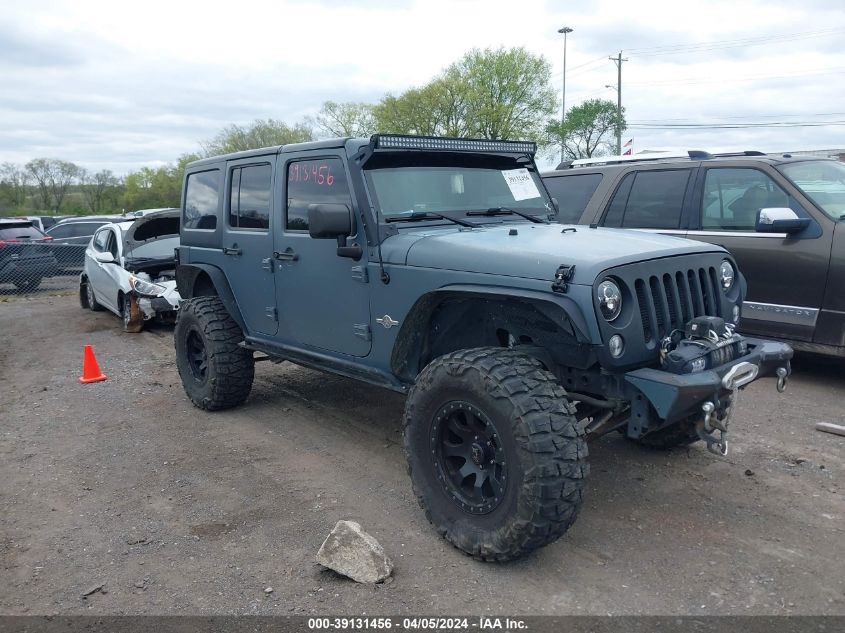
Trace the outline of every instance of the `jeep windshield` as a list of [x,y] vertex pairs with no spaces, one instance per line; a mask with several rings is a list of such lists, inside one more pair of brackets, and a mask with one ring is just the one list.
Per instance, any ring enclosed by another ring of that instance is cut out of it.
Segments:
[[834,220],[842,219],[845,214],[845,165],[839,162],[823,160],[813,160],[780,165],[780,171],[788,178],[809,198],[821,209]]
[[475,220],[479,211],[486,212],[491,209],[513,209],[513,214],[494,213],[488,214],[492,221],[520,219],[522,212],[544,219],[554,211],[545,189],[533,165],[520,160],[516,157],[462,155],[458,154],[428,155],[414,152],[403,154],[393,153],[374,156],[364,169],[368,185],[382,219],[396,221],[403,217],[428,212],[436,222],[435,214],[459,217],[473,214]]

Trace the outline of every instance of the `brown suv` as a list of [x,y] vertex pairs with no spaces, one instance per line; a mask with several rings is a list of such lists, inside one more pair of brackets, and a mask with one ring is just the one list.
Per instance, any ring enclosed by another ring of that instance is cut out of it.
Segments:
[[795,349],[845,357],[845,164],[835,160],[751,152],[720,154],[692,151],[686,156],[611,157],[562,163],[556,170],[543,174],[546,185],[559,204],[558,220],[564,224],[593,224],[676,235],[723,246],[734,255],[749,284],[740,326],[743,332],[788,340]]

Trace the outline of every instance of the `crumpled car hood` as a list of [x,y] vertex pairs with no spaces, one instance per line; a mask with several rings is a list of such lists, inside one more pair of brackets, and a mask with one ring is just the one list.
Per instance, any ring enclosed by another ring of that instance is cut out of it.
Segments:
[[505,276],[551,280],[559,265],[576,265],[572,284],[592,284],[597,275],[606,269],[628,263],[678,255],[724,252],[722,247],[695,241],[639,231],[613,229],[518,223],[507,223],[462,231],[455,227],[433,227],[403,232],[384,241],[382,249],[385,262],[410,266],[491,274]]

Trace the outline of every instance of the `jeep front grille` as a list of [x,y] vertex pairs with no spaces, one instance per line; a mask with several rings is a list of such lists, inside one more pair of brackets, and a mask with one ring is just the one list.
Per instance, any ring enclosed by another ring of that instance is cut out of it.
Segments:
[[711,266],[681,270],[674,273],[665,273],[661,276],[652,276],[645,278],[637,278],[634,283],[635,294],[641,318],[644,339],[646,343],[659,341],[676,329],[683,330],[689,320],[697,316],[721,316],[721,300],[716,268]]

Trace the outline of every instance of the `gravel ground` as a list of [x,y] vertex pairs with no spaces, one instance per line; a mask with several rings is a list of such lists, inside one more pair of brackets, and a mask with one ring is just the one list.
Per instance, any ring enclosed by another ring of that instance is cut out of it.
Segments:
[[[773,379],[760,380],[741,394],[730,457],[718,459],[699,446],[667,453],[643,450],[614,435],[593,443],[587,497],[578,521],[562,539],[518,562],[498,565],[473,562],[439,538],[412,497],[400,444],[401,395],[287,364],[259,363],[251,399],[240,409],[211,414],[193,408],[185,396],[175,368],[171,329],[161,325],[137,335],[123,334],[114,315],[81,311],[74,295],[4,296],[0,302],[0,564],[0,613],[7,614],[499,614],[845,614],[845,560],[842,556],[845,509],[843,478],[845,438],[814,431],[816,421],[843,422],[843,362],[799,357],[787,394],[776,394]],[[380,541],[397,565],[392,583],[362,586],[322,569],[313,561],[318,547],[337,519],[354,519]],[[108,381],[84,386],[78,383],[83,344],[92,343]]]

